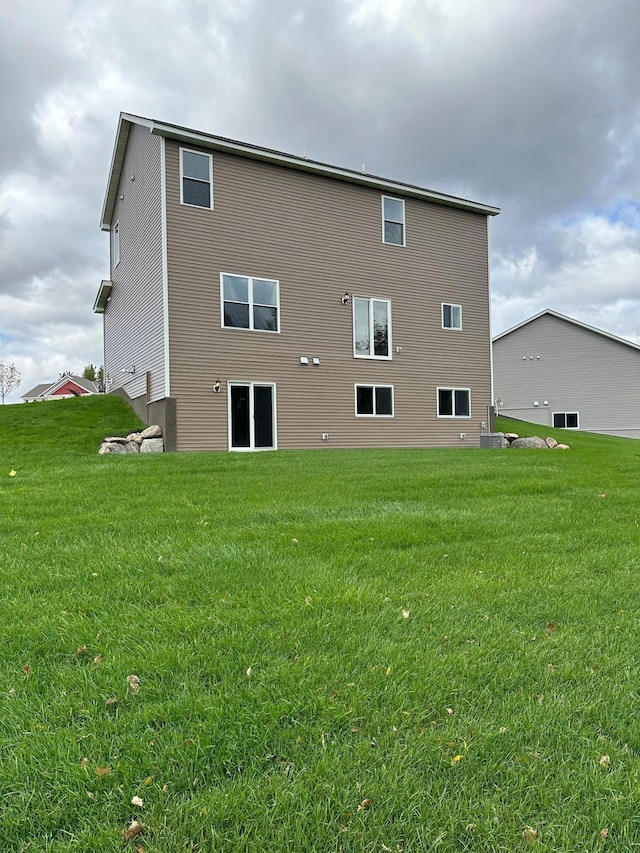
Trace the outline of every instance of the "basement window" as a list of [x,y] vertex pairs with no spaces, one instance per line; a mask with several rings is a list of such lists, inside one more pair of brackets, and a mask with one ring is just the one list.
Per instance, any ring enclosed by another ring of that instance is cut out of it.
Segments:
[[561,412],[553,414],[553,424],[554,428],[579,429],[579,412]]

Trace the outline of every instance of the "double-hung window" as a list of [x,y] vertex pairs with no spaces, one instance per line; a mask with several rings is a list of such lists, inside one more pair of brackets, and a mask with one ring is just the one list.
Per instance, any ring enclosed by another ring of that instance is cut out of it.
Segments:
[[553,424],[554,428],[579,429],[579,412],[566,412],[564,413],[553,413]]
[[404,200],[399,199],[386,196],[382,196],[382,238],[384,243],[402,246],[406,246],[405,233],[405,204]]
[[119,221],[115,223],[113,230],[113,264],[114,268],[119,265],[120,259],[120,234]]
[[442,303],[442,329],[462,330],[462,310],[461,305]]
[[470,389],[466,388],[445,388],[439,387],[437,390],[437,395],[438,417],[445,418],[470,418]]
[[354,357],[365,358],[391,359],[391,305],[390,300],[360,297],[353,297],[354,353]]
[[356,416],[373,417],[393,417],[393,386],[381,385],[355,385],[356,411]]
[[279,282],[275,280],[221,273],[222,326],[228,328],[239,328],[257,331],[279,332]]
[[181,204],[209,209],[213,209],[212,174],[212,155],[180,148]]

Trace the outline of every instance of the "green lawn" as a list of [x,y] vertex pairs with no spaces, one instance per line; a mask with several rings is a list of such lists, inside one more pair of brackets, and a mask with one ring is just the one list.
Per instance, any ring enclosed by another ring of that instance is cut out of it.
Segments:
[[[102,436],[134,429],[139,423],[120,399],[92,398],[0,408],[0,852],[9,851],[179,851],[344,851],[640,851],[640,655],[639,442],[551,430],[544,433],[570,439],[571,451],[411,450],[97,456]],[[146,828],[128,843],[122,834],[135,818]],[[139,692],[130,692],[127,676],[139,677]]]

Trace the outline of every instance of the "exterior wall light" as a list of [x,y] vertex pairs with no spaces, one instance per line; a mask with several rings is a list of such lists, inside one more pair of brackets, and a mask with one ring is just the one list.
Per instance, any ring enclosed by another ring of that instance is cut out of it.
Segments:
[[221,389],[221,383],[219,379],[216,379],[216,380],[213,387],[213,392],[216,393],[220,393]]
[[345,290],[345,292],[341,299],[341,303],[344,305],[348,304],[350,300],[351,296],[349,292]]

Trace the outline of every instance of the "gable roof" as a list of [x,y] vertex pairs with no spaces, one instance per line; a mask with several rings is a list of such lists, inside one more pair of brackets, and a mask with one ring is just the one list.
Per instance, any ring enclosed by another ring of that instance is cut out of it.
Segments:
[[640,350],[640,345],[633,342],[569,317],[550,309],[546,309],[527,319],[494,337],[491,341],[494,343],[521,328],[529,324],[546,315],[551,316],[604,337],[638,350]]
[[60,377],[52,383],[40,383],[22,395],[22,399],[36,397],[41,397],[45,399],[68,382],[71,382],[88,393],[95,394],[98,390],[94,382],[83,377],[67,374]]
[[214,135],[172,124],[121,112],[112,158],[101,221],[101,230],[110,230],[129,133],[133,124],[149,128],[150,133],[183,143],[263,161],[293,169],[317,174],[334,179],[367,186],[386,192],[397,193],[456,208],[492,216],[500,214],[500,208],[490,206],[420,187],[341,167],[334,166],[283,152]]

